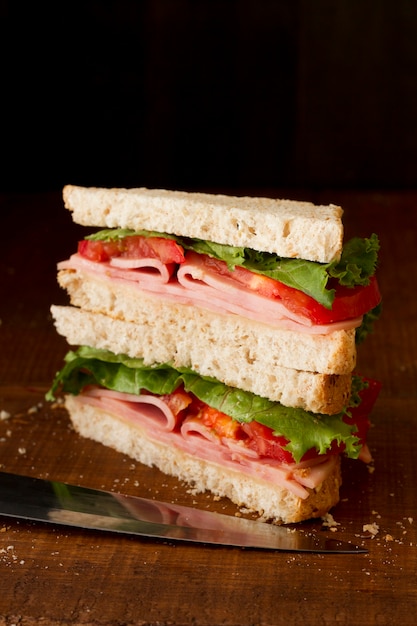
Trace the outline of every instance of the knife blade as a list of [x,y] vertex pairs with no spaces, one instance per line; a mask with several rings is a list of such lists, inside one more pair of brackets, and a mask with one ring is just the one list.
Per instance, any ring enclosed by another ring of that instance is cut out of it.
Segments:
[[312,533],[306,533],[286,527],[269,524],[165,502],[96,489],[50,480],[0,472],[0,515],[27,520],[95,530],[181,541],[294,552],[337,553],[351,554],[366,553],[367,550],[350,543]]

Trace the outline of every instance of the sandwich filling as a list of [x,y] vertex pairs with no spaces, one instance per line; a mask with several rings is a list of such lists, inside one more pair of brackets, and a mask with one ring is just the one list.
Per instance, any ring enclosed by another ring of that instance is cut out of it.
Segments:
[[105,281],[127,281],[134,288],[182,303],[208,308],[220,313],[232,313],[279,327],[311,333],[327,334],[333,331],[355,328],[357,341],[363,340],[379,314],[381,298],[375,274],[379,244],[377,236],[373,235],[368,239],[355,238],[346,244],[340,260],[325,264],[299,259],[284,259],[270,253],[263,253],[253,250],[145,231],[136,232],[123,229],[102,230],[80,242],[77,253],[58,265],[58,270],[76,270],[100,276]]
[[353,391],[348,408],[338,415],[321,415],[289,407],[226,385],[214,379],[202,377],[191,370],[176,370],[168,364],[145,366],[141,360],[89,347],[80,347],[77,351],[68,353],[65,366],[57,375],[47,397],[51,401],[59,391],[75,396],[77,402],[88,404],[134,426],[150,440],[176,447],[195,456],[284,487],[303,499],[331,473],[340,454],[370,462],[371,456],[365,440],[370,426],[369,414],[379,393],[380,383],[357,376],[353,377]]

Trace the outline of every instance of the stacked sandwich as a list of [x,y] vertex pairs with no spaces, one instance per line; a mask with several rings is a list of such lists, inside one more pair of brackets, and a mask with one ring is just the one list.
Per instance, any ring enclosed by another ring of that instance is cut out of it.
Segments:
[[57,331],[73,346],[47,397],[51,399],[62,391],[74,428],[80,433],[190,484],[197,492],[208,490],[279,524],[324,516],[339,500],[342,455],[368,462],[372,459],[366,441],[370,412],[380,389],[377,382],[355,375],[357,342],[362,341],[379,313],[381,298],[375,276],[379,244],[376,235],[343,243],[342,208],[294,201],[143,189],[107,189],[66,186],[63,192],[65,206],[78,224],[93,228],[70,258],[58,264],[58,282],[69,294],[71,306],[51,306]]

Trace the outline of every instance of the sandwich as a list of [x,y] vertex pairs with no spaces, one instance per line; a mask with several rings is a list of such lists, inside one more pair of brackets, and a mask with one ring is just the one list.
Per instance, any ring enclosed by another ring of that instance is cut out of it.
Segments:
[[376,234],[344,242],[342,209],[336,205],[318,206],[307,202],[149,189],[102,189],[67,185],[63,191],[64,204],[75,222],[89,229],[72,256],[58,264],[58,282],[69,296],[69,305],[50,307],[57,331],[72,346],[46,397],[51,400],[62,392],[75,431],[189,484],[196,492],[208,491],[275,523],[291,523],[325,515],[340,501],[341,457],[372,461],[367,441],[369,417],[381,387],[378,382],[357,374],[357,347],[371,330],[381,311],[381,297],[376,276],[379,244]]

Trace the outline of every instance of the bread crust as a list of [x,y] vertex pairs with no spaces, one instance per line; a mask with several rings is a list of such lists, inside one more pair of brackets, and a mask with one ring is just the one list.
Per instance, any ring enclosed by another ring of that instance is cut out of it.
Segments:
[[75,430],[83,437],[92,439],[116,450],[147,466],[154,467],[191,485],[196,493],[207,491],[219,497],[227,497],[238,506],[259,514],[263,519],[286,524],[324,516],[339,500],[339,491],[341,483],[340,458],[338,458],[333,470],[318,488],[309,490],[309,498],[302,499],[280,486],[243,475],[239,470],[233,471],[216,463],[204,460],[171,446],[149,439],[140,427],[122,421],[112,414],[87,404],[83,404],[79,397],[65,396],[65,403]]
[[274,253],[282,257],[297,258],[327,263],[340,258],[343,242],[342,208],[335,205],[315,205],[311,203],[277,199],[228,196],[219,194],[189,193],[177,191],[140,188],[126,189],[111,189],[66,185],[63,190],[64,206],[72,212],[73,220],[81,225],[105,228],[130,228],[136,230],[144,229],[213,241],[234,246],[241,246]]

